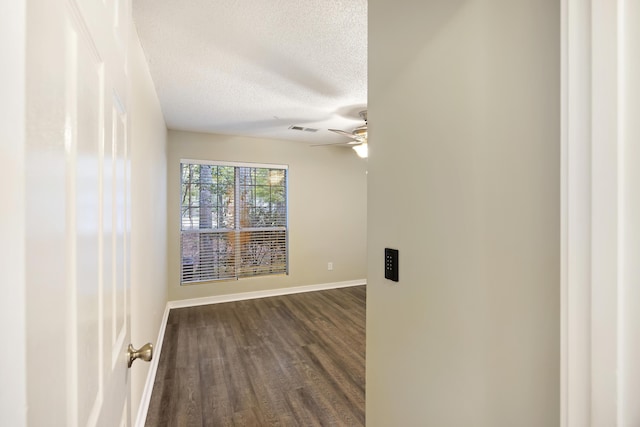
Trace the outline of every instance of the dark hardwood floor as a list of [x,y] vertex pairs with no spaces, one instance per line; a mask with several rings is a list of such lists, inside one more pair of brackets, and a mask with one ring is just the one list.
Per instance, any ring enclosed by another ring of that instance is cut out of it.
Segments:
[[171,310],[169,317],[147,419],[145,426],[365,426],[365,316],[366,286],[347,288]]

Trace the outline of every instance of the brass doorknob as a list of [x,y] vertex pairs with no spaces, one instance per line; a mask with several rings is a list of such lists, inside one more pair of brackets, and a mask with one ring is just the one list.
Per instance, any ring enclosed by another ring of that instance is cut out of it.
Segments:
[[137,350],[129,343],[127,354],[128,354],[128,367],[131,368],[133,361],[139,358],[143,360],[148,362],[152,360],[153,354],[153,345],[150,343],[145,343],[141,348]]

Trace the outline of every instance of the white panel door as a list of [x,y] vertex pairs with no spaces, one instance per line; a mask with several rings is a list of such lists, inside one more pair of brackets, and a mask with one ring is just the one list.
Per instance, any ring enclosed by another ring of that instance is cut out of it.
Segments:
[[129,134],[126,85],[126,48],[130,6],[128,0],[33,0],[28,3],[27,22],[27,63],[26,240],[28,335],[28,425],[93,426],[125,426],[129,424],[129,377],[126,354],[130,336],[129,313],[129,227],[130,221],[128,139]]

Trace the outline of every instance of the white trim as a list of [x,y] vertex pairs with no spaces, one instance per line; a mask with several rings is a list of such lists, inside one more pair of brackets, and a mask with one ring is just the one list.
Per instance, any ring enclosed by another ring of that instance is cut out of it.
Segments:
[[568,313],[568,273],[567,269],[568,263],[568,146],[569,137],[568,126],[569,95],[568,86],[568,66],[569,62],[568,53],[569,48],[568,35],[568,0],[561,0],[561,22],[560,35],[561,55],[560,59],[561,71],[561,85],[560,96],[561,108],[560,163],[560,260],[561,269],[560,280],[560,306],[561,310],[560,317],[560,427],[568,427]]
[[[3,12],[0,16],[0,54],[4,62],[0,70],[0,93],[4,94],[0,110],[0,177],[2,181],[12,183],[3,187],[3,203],[0,207],[0,234],[2,238],[0,245],[0,281],[3,285],[3,292],[0,301],[0,334],[11,350],[4,350],[0,356],[0,376],[2,383],[0,394],[0,412],[3,424],[18,427],[25,427],[27,423],[27,380],[28,376],[27,353],[27,305],[36,298],[30,292],[27,296],[26,273],[27,258],[25,249],[26,233],[26,129],[26,77],[27,0],[14,0],[3,3]],[[30,378],[32,385],[39,384],[36,379]]]
[[144,427],[148,411],[156,375],[161,352],[167,323],[170,310],[169,304],[167,303],[161,322],[160,328],[154,349],[153,357],[151,363],[145,383],[135,423],[135,427]]
[[245,300],[309,292],[355,286],[366,285],[366,279],[330,283],[283,288],[269,290],[248,292],[207,297],[172,301],[167,302],[170,309],[176,308],[181,308]]
[[562,24],[561,35],[562,53],[561,100],[562,104],[561,165],[561,361],[561,394],[561,427],[578,427],[591,425],[591,386],[592,294],[592,65],[591,0],[562,0]]
[[318,291],[365,285],[367,284],[366,278],[355,280],[338,282],[276,289],[232,294],[167,302],[155,346],[150,368],[148,372],[135,423],[135,427],[144,427],[149,407],[152,392],[162,348],[165,332],[170,310],[176,308],[182,308],[228,302],[238,301],[284,295]]
[[288,170],[288,166],[289,165],[260,163],[244,162],[217,161],[206,160],[185,159],[180,159],[180,164],[200,164],[216,166],[244,167],[258,168],[279,169]]
[[639,126],[630,119],[638,114],[629,110],[631,100],[639,91],[637,43],[637,33],[629,31],[640,21],[638,4],[627,0],[562,0],[562,113],[562,210],[561,243],[562,247],[561,306],[561,427],[640,425],[640,411],[635,403],[640,392],[640,377],[636,368],[640,347],[637,340],[638,318],[632,315],[640,289],[640,269],[631,269],[640,247],[640,222],[636,213],[640,207],[637,191],[631,191],[639,175],[632,175],[629,167],[637,156]]
[[619,21],[621,28],[619,34],[621,59],[619,66],[621,73],[619,79],[620,112],[622,121],[619,129],[624,155],[618,160],[622,173],[619,178],[621,183],[620,192],[623,201],[621,223],[623,227],[620,234],[621,244],[621,286],[619,303],[620,311],[619,322],[620,352],[619,369],[618,373],[620,382],[619,395],[619,426],[629,427],[640,425],[640,408],[637,403],[640,395],[640,371],[638,362],[640,358],[640,275],[640,196],[636,183],[640,182],[640,171],[637,166],[637,160],[640,156],[640,124],[637,119],[640,115],[640,35],[640,3],[636,1],[623,0],[619,10]]
[[625,211],[628,193],[625,184],[625,146],[627,139],[625,121],[627,117],[626,108],[626,96],[627,91],[625,77],[626,65],[625,32],[625,0],[619,0],[615,18],[616,28],[616,81],[617,85],[616,102],[617,117],[615,126],[618,139],[618,149],[616,155],[616,177],[618,194],[617,205],[617,234],[616,238],[617,242],[616,253],[617,253],[616,268],[618,275],[617,293],[614,298],[617,310],[615,314],[617,350],[616,360],[618,375],[615,392],[617,397],[615,419],[620,426],[631,425],[626,423],[626,414],[628,410],[625,406],[625,376],[626,372],[625,359],[627,347],[625,340],[626,336],[625,314],[625,286],[626,280],[625,251],[627,247],[625,236],[627,222],[625,216]]

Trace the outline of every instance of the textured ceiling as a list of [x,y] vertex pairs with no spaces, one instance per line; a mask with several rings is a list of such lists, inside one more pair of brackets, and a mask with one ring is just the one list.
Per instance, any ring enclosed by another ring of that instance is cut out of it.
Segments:
[[[367,106],[367,0],[133,0],[134,19],[147,58],[168,128],[174,129],[294,140],[319,143],[342,142],[348,139],[329,132],[328,128],[351,130],[363,123],[357,113]],[[291,125],[320,129],[316,133],[288,130]]]

